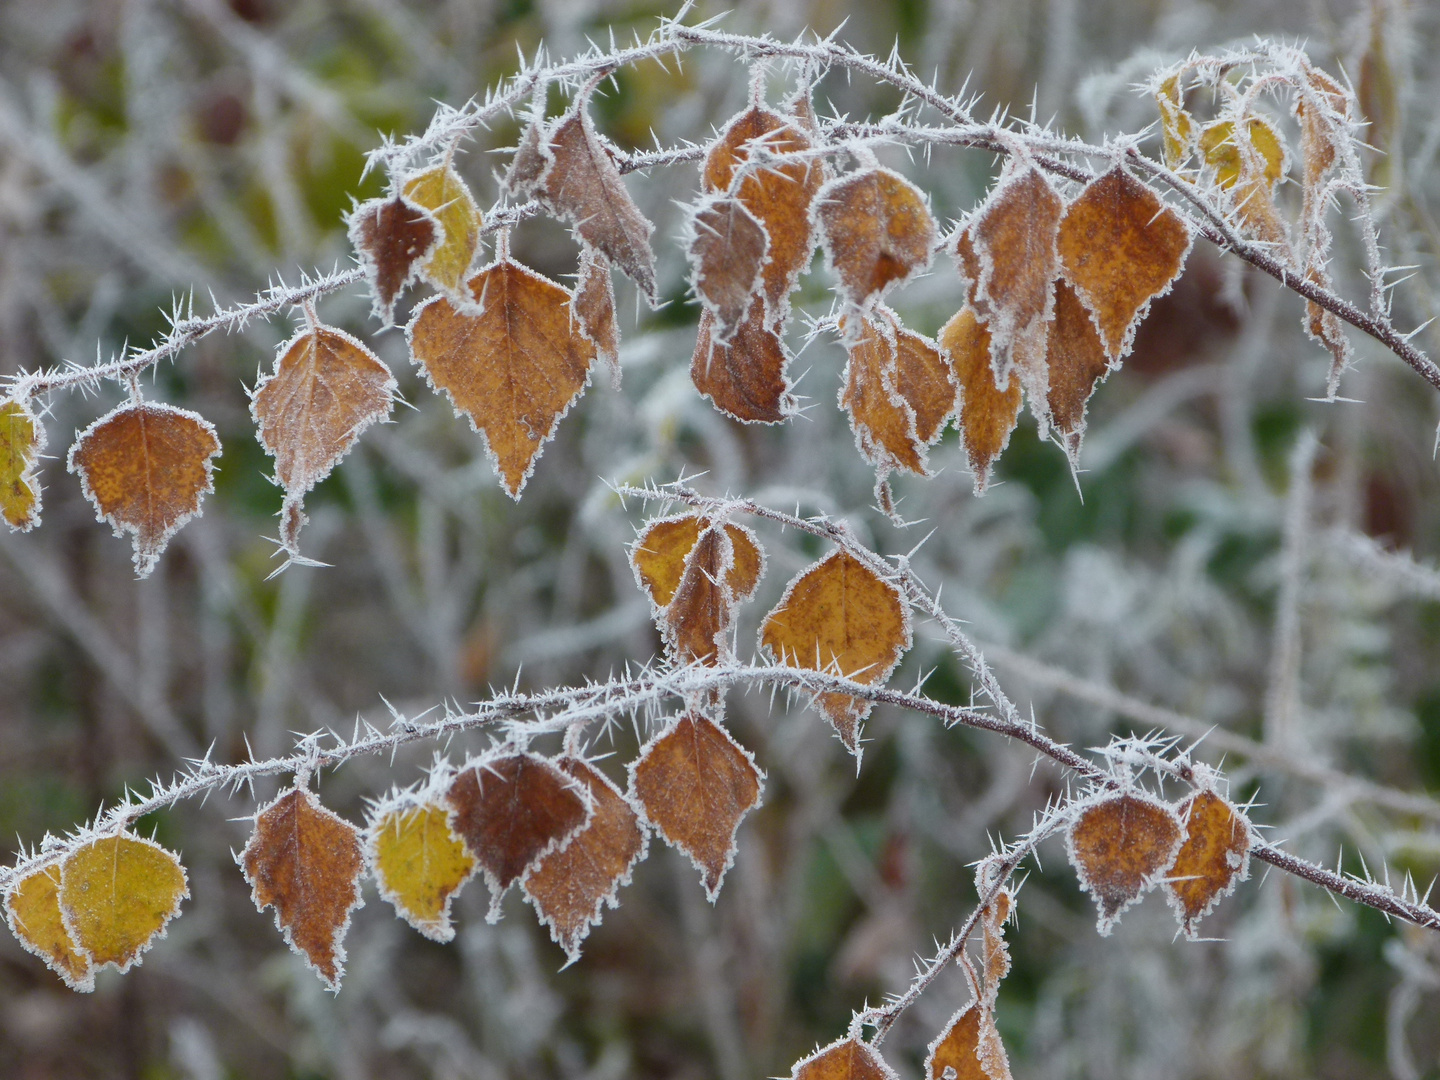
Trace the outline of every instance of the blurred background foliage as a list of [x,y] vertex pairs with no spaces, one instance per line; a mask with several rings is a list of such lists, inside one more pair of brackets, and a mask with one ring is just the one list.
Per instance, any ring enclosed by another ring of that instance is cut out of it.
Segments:
[[[1163,721],[1226,764],[1236,792],[1300,854],[1429,880],[1440,866],[1436,803],[1387,801],[1376,791],[1440,791],[1440,505],[1432,443],[1440,399],[1392,357],[1362,340],[1340,404],[1320,404],[1328,359],[1299,332],[1299,301],[1204,247],[1143,329],[1133,358],[1096,396],[1079,481],[1026,419],[1001,464],[1002,483],[977,500],[952,433],[932,455],[940,476],[897,481],[902,513],[924,523],[899,530],[872,508],[871,477],[834,402],[844,353],[819,339],[799,356],[807,413],[782,429],[742,429],[695,395],[687,374],[695,317],[675,239],[697,178],[683,167],[629,181],[656,228],[666,309],[642,312],[622,282],[624,389],[596,385],[565,422],[518,506],[502,494],[472,432],[414,376],[399,331],[377,334],[359,290],[325,300],[321,317],[367,338],[394,369],[409,402],[309,498],[308,553],[335,565],[269,577],[278,497],[243,392],[291,329],[284,318],[202,342],[157,372],[153,397],[194,407],[218,425],[224,446],[216,492],[143,583],[63,469],[67,442],[120,395],[51,401],[43,529],[0,544],[0,832],[33,843],[186,756],[276,755],[300,732],[389,717],[380,695],[412,714],[513,683],[532,688],[606,675],[656,655],[658,640],[624,557],[641,508],[621,505],[605,484],[704,472],[702,487],[844,516],[880,551],[905,552],[934,529],[915,566],[986,646],[1006,686],[1055,736],[1086,747]],[[1061,782],[1018,746],[879,710],[860,771],[808,709],[742,695],[731,702],[731,726],[768,772],[764,806],[742,827],[739,861],[712,909],[687,862],[657,845],[571,969],[515,896],[491,927],[479,884],[461,897],[457,941],[437,947],[407,929],[371,891],[351,930],[344,992],[329,996],[252,905],[230,853],[244,843],[251,793],[181,807],[145,825],[185,856],[194,899],[141,969],[74,996],[7,937],[0,944],[0,1074],[19,1077],[718,1077],[770,1077],[844,1030],[852,1009],[908,982],[913,958],[960,921],[975,897],[967,864],[1024,827]],[[545,46],[553,57],[651,29],[662,5],[584,0],[10,0],[0,4],[0,373],[92,358],[159,334],[174,296],[233,304],[274,278],[350,261],[340,214],[384,185],[362,165],[381,134],[422,130],[437,100],[459,105]],[[1176,943],[1170,913],[1153,897],[1103,941],[1057,845],[1025,886],[999,1018],[1017,1077],[1440,1076],[1440,950],[1435,939],[1276,876],[1247,885],[1206,925],[1216,942]],[[738,0],[726,25],[788,37],[808,26],[885,55],[892,45],[927,78],[1092,139],[1152,124],[1154,107],[1133,87],[1159,64],[1255,33],[1305,41],[1315,61],[1352,78],[1370,123],[1370,164],[1391,261],[1417,267],[1394,296],[1401,327],[1437,315],[1438,8],[1421,0]],[[699,54],[619,72],[596,120],[623,147],[704,138],[742,104],[746,81],[732,57]],[[946,151],[912,162],[888,152],[951,220],[977,205],[997,166],[985,153]],[[364,799],[417,778],[428,748],[325,776],[326,803],[359,821]],[[949,978],[904,1017],[885,1053],[907,1077],[966,991]],[[924,632],[898,677],[958,703],[971,697],[967,672]],[[932,334],[960,303],[958,282],[943,264],[894,299],[910,326]],[[466,145],[460,168],[486,206],[518,129],[507,122]],[[569,233],[538,219],[514,235],[518,257],[556,278],[575,272]],[[739,640],[816,550],[800,538],[764,532],[772,566]],[[823,112],[877,115],[897,104],[890,92],[830,75],[816,93]],[[645,731],[643,722],[605,733],[616,777]],[[799,307],[823,314],[830,285],[818,268],[802,284]],[[1297,652],[1280,649],[1285,602],[1299,625]],[[1316,780],[1329,767],[1365,783]],[[1260,744],[1248,757],[1224,733]]]

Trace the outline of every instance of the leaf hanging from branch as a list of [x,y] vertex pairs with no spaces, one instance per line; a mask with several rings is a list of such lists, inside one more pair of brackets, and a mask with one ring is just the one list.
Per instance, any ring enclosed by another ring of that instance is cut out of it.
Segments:
[[370,817],[364,840],[366,863],[378,885],[381,896],[395,907],[397,914],[428,939],[443,943],[455,937],[450,915],[451,902],[478,865],[448,825],[449,808],[439,801],[439,793],[430,789],[422,795],[405,793],[380,803]]
[[848,1036],[818,1050],[811,1055],[795,1063],[792,1070],[792,1080],[898,1080],[898,1076],[871,1045]]
[[960,429],[977,494],[983,493],[989,482],[991,467],[1005,448],[1017,422],[1022,400],[1020,380],[1013,376],[1003,390],[998,388],[990,360],[990,336],[985,327],[978,322],[972,309],[966,306],[941,329],[940,345],[951,361],[951,367],[958,385],[957,408]]
[[713,194],[702,198],[693,210],[687,252],[692,268],[692,285],[712,319],[711,338],[716,344],[728,344],[760,296],[764,271],[769,255],[770,240],[766,229],[740,199],[723,194]]
[[1181,804],[1177,813],[1185,828],[1184,840],[1165,880],[1165,889],[1187,938],[1196,939],[1198,922],[1213,909],[1219,900],[1230,894],[1238,883],[1247,879],[1250,847],[1250,824],[1243,814],[1228,801],[1213,791],[1203,790],[1195,793]]
[[692,381],[702,395],[709,398],[721,411],[745,423],[775,424],[784,422],[794,415],[798,406],[786,374],[791,355],[778,333],[764,324],[762,305],[756,304],[738,328],[731,342],[723,345],[713,341],[714,318],[708,310],[701,314],[691,366]]
[[111,964],[122,972],[127,971],[179,913],[180,903],[190,895],[185,871],[177,856],[152,841],[124,833],[95,839],[69,854],[60,865],[58,901],[64,924],[78,952],[86,956],[96,969]]
[[59,903],[61,870],[59,864],[52,864],[26,875],[12,887],[5,897],[7,925],[22,947],[39,958],[73,990],[88,992],[94,989],[94,965],[66,927]]
[[594,345],[597,355],[610,367],[612,386],[618,390],[621,380],[621,371],[619,359],[619,337],[609,260],[600,252],[588,245],[582,247],[574,299],[572,307],[580,332]]
[[483,222],[481,212],[464,181],[447,161],[407,177],[402,186],[403,196],[413,204],[429,211],[441,229],[442,238],[424,259],[419,271],[438,288],[447,291],[460,290],[479,248]]
[[908,180],[890,169],[874,167],[838,177],[819,191],[812,209],[828,262],[840,281],[841,293],[854,307],[865,308],[895,285],[913,278],[930,267],[938,231],[923,192]]
[[0,511],[11,531],[26,532],[40,523],[41,490],[36,471],[39,456],[45,445],[45,431],[26,404],[12,399],[0,402]]
[[1073,468],[1076,464],[1085,426],[1086,404],[1098,385],[1111,371],[1109,358],[1089,312],[1069,284],[1062,278],[1055,282],[1055,318],[1049,334],[1047,361],[1049,372],[1048,400],[1052,423],[1062,436]]
[[1101,796],[1079,810],[1067,834],[1067,852],[1079,876],[1081,889],[1092,894],[1098,909],[1097,927],[1101,935],[1108,935],[1123,912],[1160,881],[1175,859],[1184,837],[1183,825],[1170,807],[1137,790]]
[[347,218],[348,235],[358,255],[372,293],[372,314],[386,326],[392,325],[396,300],[405,287],[419,276],[421,267],[437,248],[443,237],[443,229],[434,216],[427,210],[401,195],[370,200],[357,206]]

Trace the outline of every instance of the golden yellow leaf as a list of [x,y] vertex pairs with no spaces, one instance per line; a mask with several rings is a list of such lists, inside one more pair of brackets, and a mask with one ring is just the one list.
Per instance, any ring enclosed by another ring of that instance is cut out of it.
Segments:
[[384,803],[372,816],[365,834],[365,856],[383,898],[392,904],[400,916],[423,935],[438,942],[447,942],[455,936],[449,912],[453,897],[474,872],[477,863],[448,825],[449,809],[438,802],[409,795]]
[[997,388],[992,366],[988,331],[978,322],[972,309],[966,306],[946,323],[940,334],[940,346],[951,360],[951,368],[959,387],[958,402],[959,426],[978,495],[988,484],[992,464],[1004,449],[1017,422],[1022,400],[1020,379],[1012,377],[1004,389]]
[[1123,912],[1163,879],[1174,860],[1184,837],[1183,825],[1170,807],[1144,793],[1135,791],[1103,795],[1083,807],[1074,819],[1067,834],[1067,852],[1079,876],[1081,889],[1091,893],[1098,907],[1098,931],[1107,936]]
[[41,959],[72,989],[89,992],[94,988],[94,968],[88,955],[81,951],[65,925],[58,898],[61,872],[57,863],[29,873],[12,887],[5,897],[7,922],[13,934],[24,948]]
[[45,438],[44,431],[26,404],[12,399],[0,403],[0,512],[12,531],[26,532],[40,523],[41,489],[35,471]]
[[[839,548],[795,577],[761,627],[760,642],[777,662],[790,666],[841,675],[863,684],[880,686],[887,680],[912,642],[909,614],[897,587],[887,582],[845,550]],[[873,704],[844,694],[826,692],[816,696],[816,703],[849,750],[858,756],[860,726]]]
[[1236,127],[1233,120],[1218,120],[1206,126],[1199,136],[1199,148],[1206,163],[1214,172],[1216,182],[1223,188],[1232,189],[1249,169],[1247,157],[1258,154],[1258,168],[1254,170],[1272,188],[1284,174],[1286,161],[1285,148],[1280,134],[1268,120],[1254,115],[1246,123],[1247,144],[1243,147],[1235,137]]
[[846,1037],[828,1045],[795,1063],[792,1070],[792,1080],[898,1080],[897,1075],[870,1044]]
[[980,1002],[972,1000],[956,1014],[938,1037],[929,1045],[924,1067],[925,1080],[1010,1080],[1008,1060],[994,1023],[993,1012]]
[[72,851],[61,863],[58,899],[65,927],[76,946],[97,968],[112,963],[121,973],[129,969],[157,937],[163,937],[166,924],[179,913],[181,901],[189,897],[186,873],[177,856],[153,842],[124,833],[94,840]]
[[1244,815],[1223,797],[1212,791],[1198,791],[1179,807],[1178,814],[1185,827],[1184,841],[1168,873],[1164,886],[1187,937],[1196,939],[1198,921],[1209,913],[1218,901],[1232,892],[1238,882],[1247,880],[1250,845],[1250,825]]
[[412,203],[430,212],[442,231],[442,238],[424,260],[421,271],[436,287],[451,291],[458,290],[465,280],[480,245],[482,215],[465,182],[447,162],[408,176],[402,184],[403,195]]
[[1189,157],[1194,147],[1196,138],[1196,125],[1192,117],[1184,108],[1183,95],[1180,85],[1180,73],[1176,72],[1160,84],[1155,95],[1161,118],[1162,132],[1162,150],[1165,163],[1170,169],[1178,169]]

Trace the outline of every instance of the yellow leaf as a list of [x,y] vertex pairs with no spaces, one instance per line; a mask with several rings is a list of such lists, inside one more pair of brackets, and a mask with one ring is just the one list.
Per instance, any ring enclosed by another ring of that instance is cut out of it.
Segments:
[[80,950],[64,923],[58,899],[61,872],[58,863],[33,872],[19,881],[5,897],[7,919],[10,929],[24,948],[40,958],[72,989],[90,992],[94,985],[94,969],[89,957]]
[[39,485],[35,473],[38,456],[44,441],[44,431],[24,403],[8,399],[0,405],[0,511],[13,531],[27,531],[39,523],[41,502]]
[[1232,120],[1220,120],[1206,126],[1201,133],[1199,145],[1205,161],[1215,172],[1217,184],[1226,189],[1234,187],[1245,171],[1245,152],[1252,149],[1260,157],[1261,173],[1270,187],[1278,182],[1284,172],[1285,150],[1278,131],[1267,121],[1259,117],[1251,117],[1246,125],[1249,147],[1239,147],[1235,138],[1235,126]]
[[97,967],[112,963],[122,972],[128,969],[179,912],[180,902],[189,897],[186,873],[177,856],[151,841],[125,834],[96,839],[71,853],[61,864],[59,899],[64,925],[79,949],[88,954]]
[[403,186],[403,194],[409,201],[431,212],[443,229],[443,237],[422,266],[422,273],[439,288],[452,291],[460,289],[480,244],[482,215],[463,179],[447,164],[440,164],[407,178]]
[[441,942],[450,941],[455,934],[450,919],[450,905],[455,894],[476,869],[476,862],[448,826],[449,809],[436,803],[414,800],[385,808],[372,819],[366,834],[366,856],[382,895],[411,926],[430,939]]

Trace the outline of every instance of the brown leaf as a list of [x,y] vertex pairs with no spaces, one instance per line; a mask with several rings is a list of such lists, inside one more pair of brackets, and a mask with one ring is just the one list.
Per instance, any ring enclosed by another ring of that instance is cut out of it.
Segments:
[[498,920],[501,902],[507,889],[549,853],[561,848],[591,820],[591,801],[585,788],[544,758],[528,753],[505,753],[481,759],[460,772],[444,795],[451,812],[451,826],[480,866],[493,897],[487,919]]
[[707,154],[701,177],[703,192],[727,192],[738,197],[763,226],[770,240],[769,259],[763,271],[765,309],[764,324],[779,329],[789,319],[789,295],[800,275],[808,268],[815,245],[809,207],[826,179],[821,160],[810,158],[787,162],[771,161],[746,167],[756,146],[763,146],[769,157],[808,151],[812,143],[797,122],[756,104],[732,118]]
[[[865,685],[884,685],[912,641],[909,613],[897,589],[843,549],[836,550],[795,577],[761,627],[760,642],[779,664],[842,675]],[[859,756],[859,727],[873,703],[839,693],[820,693],[815,700],[849,750]]]
[[782,423],[796,412],[798,407],[785,371],[792,356],[777,332],[764,325],[762,305],[754,305],[728,345],[713,343],[712,336],[714,320],[709,310],[702,312],[691,362],[691,377],[696,388],[723,412],[745,423]]
[[621,381],[621,371],[618,354],[619,338],[609,260],[601,253],[587,245],[582,245],[573,309],[575,319],[581,332],[594,346],[597,354],[610,367],[612,386],[618,389]]
[[1135,330],[1148,312],[1152,300],[1166,294],[1183,269],[1193,239],[1184,220],[1150,189],[1118,165],[1090,183],[1068,207],[1060,225],[1058,243],[1065,279],[1091,313],[1111,363],[1116,363],[1131,350]]
[[436,249],[443,237],[443,230],[431,213],[403,196],[373,199],[361,204],[347,218],[348,235],[358,254],[372,293],[372,314],[388,327],[393,323],[394,306],[400,292],[419,275],[421,267]]
[[442,163],[407,177],[402,186],[403,195],[414,204],[430,212],[441,228],[441,240],[422,263],[421,272],[438,288],[449,291],[459,290],[479,249],[483,222],[481,213],[464,181],[448,163]]
[[[276,460],[276,478],[285,490],[287,501],[298,505],[305,494],[324,478],[348,451],[366,427],[390,414],[396,383],[388,368],[361,342],[342,330],[313,324],[278,348],[273,374],[261,378],[252,395],[251,411],[262,447]],[[287,548],[293,550],[296,537],[285,533],[281,532]]]
[[407,329],[412,355],[434,388],[442,390],[484,438],[507,493],[518,500],[544,444],[552,437],[559,422],[587,385],[596,347],[581,333],[571,308],[571,294],[554,282],[505,257],[478,272],[466,285],[479,309],[457,308],[445,297],[436,295],[418,307]]
[[1304,188],[1307,205],[1314,199],[1320,185],[1333,166],[1336,159],[1340,125],[1348,122],[1351,116],[1350,97],[1345,87],[1322,70],[1307,67],[1305,83],[1295,101],[1295,113],[1300,122]]
[[172,535],[192,517],[199,514],[202,496],[212,491],[212,459],[220,454],[220,444],[213,427],[199,414],[166,405],[131,401],[100,418],[78,435],[68,454],[68,471],[80,477],[83,494],[96,507],[97,519],[110,522],[116,536],[132,533],[135,570],[140,578],[149,575]]
[[982,930],[982,968],[984,979],[984,1000],[988,1009],[994,1009],[1000,983],[1011,970],[1011,960],[1004,934],[1004,926],[1014,910],[1014,894],[1007,889],[1002,889],[983,910],[980,921]]
[[828,262],[840,280],[842,296],[858,307],[865,307],[895,284],[904,282],[929,268],[938,231],[922,191],[898,173],[882,167],[864,169],[833,180],[820,190],[812,209]]
[[1055,283],[1055,318],[1050,331],[1047,358],[1049,369],[1049,408],[1053,425],[1064,437],[1067,450],[1074,464],[1085,428],[1086,405],[1095,388],[1110,373],[1109,359],[1089,312],[1069,284],[1062,278]]
[[712,341],[728,345],[760,293],[770,242],[764,227],[739,199],[722,194],[704,196],[694,209],[691,221],[691,237],[687,251],[692,267],[694,289],[712,318]]
[[257,812],[254,830],[239,858],[258,910],[274,907],[277,926],[290,946],[306,960],[331,990],[338,990],[346,954],[342,943],[353,910],[363,905],[359,887],[364,861],[359,829],[324,807],[311,791],[293,786]]
[[[630,559],[639,585],[649,594],[656,616],[663,615],[679,587],[690,555],[703,529],[712,528],[710,521],[692,513],[649,521],[629,550]],[[730,539],[735,560],[725,579],[728,588],[740,600],[749,599],[765,570],[764,553],[750,529],[732,523],[723,526]]]
[[0,403],[0,512],[12,531],[27,532],[40,522],[41,490],[36,471],[39,456],[45,445],[45,432],[26,403],[11,399]]
[[751,596],[763,570],[763,555],[752,533],[739,525],[727,524],[722,527],[710,526],[701,531],[685,560],[683,573],[665,613],[662,629],[672,656],[681,663],[696,661],[713,664],[732,655],[728,637],[738,604]]
[[562,849],[543,856],[523,880],[523,890],[571,962],[579,958],[581,944],[591,928],[600,924],[604,906],[618,907],[617,891],[629,882],[632,869],[645,855],[648,836],[638,817],[617,787],[593,766],[577,757],[567,756],[557,760],[558,767],[588,790],[595,807],[590,822]]
[[1220,900],[1231,893],[1239,882],[1247,879],[1250,844],[1250,826],[1244,815],[1224,798],[1212,791],[1199,791],[1181,804],[1177,813],[1185,828],[1185,837],[1165,882],[1165,889],[1187,938],[1197,939],[1197,924]]
[[581,97],[550,131],[548,143],[541,148],[548,164],[539,182],[539,194],[555,214],[570,223],[580,239],[601,251],[634,281],[653,307],[658,301],[654,257],[648,240],[654,228],[635,205],[612,158],[594,130],[587,111],[588,98]]
[[544,115],[543,94],[534,109],[521,136],[503,185],[511,196],[521,199],[528,199],[533,196],[549,163],[542,148],[548,145],[550,138],[549,128]]
[[751,755],[712,719],[692,711],[673,720],[661,733],[645,744],[638,759],[629,766],[631,795],[642,815],[669,844],[688,855],[700,871],[707,895],[713,903],[735,855],[735,833],[743,816],[760,803],[762,775]]
[[925,1080],[1011,1080],[1008,1060],[996,1029],[992,1009],[988,1009],[980,1002],[972,1000],[954,1016],[944,1030],[929,1046],[924,1068]]
[[792,1080],[898,1080],[897,1075],[870,1044],[846,1037],[828,1045],[795,1063],[792,1072]]
[[1018,420],[1022,397],[1019,378],[1012,378],[1004,389],[997,388],[990,360],[989,332],[977,320],[972,309],[966,306],[941,329],[940,346],[950,358],[953,373],[959,387],[957,409],[961,434],[978,495],[988,485],[991,466],[1005,448]]
[[1101,935],[1108,935],[1122,913],[1159,882],[1173,862],[1184,835],[1183,827],[1172,808],[1139,791],[1131,791],[1104,795],[1087,805],[1075,818],[1067,834],[1067,851],[1080,879],[1081,890],[1091,892],[1099,911],[1097,927]]
[[1056,239],[1065,202],[1036,167],[1011,165],[966,227],[974,263],[962,254],[962,272],[975,274],[970,283],[972,308],[990,334],[991,361],[997,383],[1004,383],[1012,368],[1017,368],[1039,419],[1044,420],[1047,371],[1045,365],[1046,341],[1053,308],[1052,282],[1060,270]]

